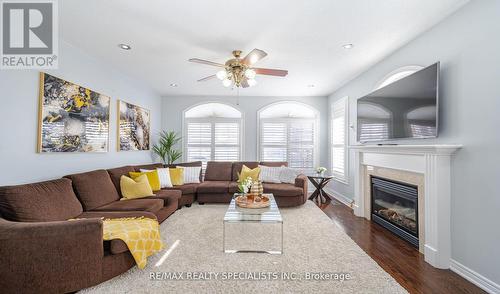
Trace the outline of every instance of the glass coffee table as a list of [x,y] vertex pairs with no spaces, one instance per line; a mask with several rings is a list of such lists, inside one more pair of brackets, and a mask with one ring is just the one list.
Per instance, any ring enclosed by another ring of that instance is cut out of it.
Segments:
[[256,209],[242,208],[236,205],[234,198],[240,194],[235,194],[233,197],[225,214],[223,222],[223,251],[226,253],[238,253],[243,252],[258,253],[283,254],[283,220],[281,214],[274,198],[273,194],[263,194],[270,198],[270,207]]

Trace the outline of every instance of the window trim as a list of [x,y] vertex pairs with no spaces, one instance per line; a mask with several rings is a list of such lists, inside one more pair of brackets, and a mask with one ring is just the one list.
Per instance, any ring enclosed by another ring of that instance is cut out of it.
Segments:
[[[331,173],[335,181],[341,182],[346,185],[349,185],[349,142],[350,136],[349,129],[350,131],[349,122],[349,96],[345,96],[331,103],[330,108],[330,122],[329,120],[330,128],[329,152],[330,162],[330,167]],[[343,143],[344,151],[344,175],[342,176],[333,172],[333,151],[334,145],[341,145],[339,144],[333,144],[333,114],[334,104],[340,102],[338,101],[344,100],[345,107],[344,114],[345,112],[344,119],[345,120],[344,127],[344,145]]]
[[[187,127],[189,122],[210,122],[214,127],[213,123],[218,122],[235,122],[239,123],[240,128],[239,137],[239,147],[240,156],[239,161],[244,161],[245,159],[245,115],[243,111],[238,107],[229,103],[210,100],[212,101],[206,101],[194,104],[183,110],[182,115],[182,126],[181,124],[182,132],[182,158],[183,162],[187,162]],[[213,103],[222,104],[229,106],[239,111],[242,116],[239,118],[210,117],[200,118],[186,118],[186,112],[196,107],[204,105],[205,104]],[[215,147],[215,142],[214,137],[216,133],[212,132],[212,141]],[[215,150],[215,149],[211,151],[211,156]]]
[[[256,139],[257,161],[262,161],[261,154],[261,128],[262,124],[261,121],[265,121],[280,122],[286,121],[287,122],[292,120],[296,121],[301,120],[314,121],[314,128],[315,132],[314,137],[314,148],[313,165],[318,168],[320,160],[320,147],[319,149],[320,142],[320,113],[317,109],[310,105],[302,102],[290,100],[286,100],[268,104],[260,108],[257,112],[257,128],[256,133],[257,137]],[[262,112],[266,110],[267,108],[282,104],[290,104],[288,103],[298,104],[302,106],[306,107],[314,112],[315,116],[314,118],[295,118],[291,117],[263,118],[260,117]]]

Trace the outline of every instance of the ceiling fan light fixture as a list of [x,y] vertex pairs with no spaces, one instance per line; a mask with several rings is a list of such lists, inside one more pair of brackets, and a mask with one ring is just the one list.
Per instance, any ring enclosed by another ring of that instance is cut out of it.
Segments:
[[252,64],[256,63],[259,59],[259,56],[256,54],[252,54],[252,55],[249,60],[249,63]]
[[256,74],[255,70],[251,69],[247,69],[245,72],[245,77],[249,79],[254,79],[256,75]]
[[248,85],[250,86],[254,86],[258,83],[257,82],[256,80],[252,78],[253,79],[248,79]]
[[229,79],[225,78],[222,82],[223,86],[226,87],[230,87],[232,83],[233,82]]
[[226,70],[220,70],[222,71],[218,71],[216,75],[218,79],[222,81],[226,79],[228,75],[227,74]]

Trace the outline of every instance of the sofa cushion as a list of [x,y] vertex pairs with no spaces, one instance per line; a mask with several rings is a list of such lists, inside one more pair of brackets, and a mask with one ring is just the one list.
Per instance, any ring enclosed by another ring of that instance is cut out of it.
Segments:
[[165,188],[165,190],[180,190],[182,193],[182,195],[188,194],[192,194],[196,193],[197,189],[197,187],[201,184],[197,184],[193,183],[191,184],[187,184],[171,187],[173,188]]
[[179,186],[184,184],[184,170],[181,168],[169,168],[169,173],[172,185],[171,189],[174,186]]
[[163,168],[164,166],[163,164],[159,163],[152,163],[154,164],[137,165],[136,165],[132,167],[136,170],[133,171],[140,172],[140,169],[152,170],[156,170],[156,168]]
[[109,175],[106,170],[97,170],[78,174],[68,175],[64,177],[72,180],[73,186],[77,196],[82,204],[85,211],[93,209],[115,201],[119,200],[120,196]]
[[157,170],[150,170],[152,171],[142,172],[130,172],[128,176],[134,180],[137,180],[140,176],[145,175],[150,186],[150,187],[153,191],[157,191],[161,189],[160,181],[159,177],[158,172]]
[[[202,166],[202,162],[200,161],[196,161],[194,162],[180,163],[176,163],[168,165],[167,166],[167,167],[172,168],[176,168],[177,166],[190,167],[200,167]],[[201,169],[200,172],[200,176],[199,174],[200,182],[203,180],[202,171]]]
[[156,212],[163,208],[164,204],[163,200],[159,199],[151,199],[136,199],[119,201],[115,201],[99,207],[93,209],[93,211],[146,211],[155,213]]
[[209,161],[206,168],[204,181],[231,181],[232,166],[232,162],[221,162]]
[[286,184],[280,183],[282,184],[272,183],[264,183],[263,185],[264,189],[264,193],[271,193],[275,196],[298,196],[303,195],[303,189],[295,186],[291,184]]
[[151,199],[162,199],[164,202],[164,206],[170,205],[174,200],[177,204],[182,194],[183,193],[179,190],[169,190],[161,189],[163,190],[155,191],[155,196],[152,196],[148,198]]
[[197,189],[197,193],[209,194],[222,193],[229,193],[229,181],[205,181],[199,185]]
[[83,209],[81,204],[74,193],[70,179],[57,179],[43,182],[21,185],[0,187],[0,214],[5,218],[12,221],[31,222],[58,221],[66,220],[77,216],[82,213]]
[[121,194],[120,181],[122,175],[129,176],[129,172],[133,172],[135,171],[134,167],[130,166],[124,166],[122,167],[115,168],[111,169],[108,169],[107,171],[114,185],[120,196],[122,196]]
[[125,197],[120,200],[127,200],[143,198],[149,197],[154,195],[147,177],[146,175],[142,175],[134,179],[130,178],[126,176],[122,176],[120,184],[121,190],[123,197]]
[[232,176],[231,180],[235,182],[238,181],[239,177],[240,176],[238,176],[242,169],[243,165],[244,165],[251,169],[258,167],[258,162],[233,162],[232,167]]
[[288,167],[288,162],[261,162],[258,164],[265,166],[274,167],[278,167],[283,166]]

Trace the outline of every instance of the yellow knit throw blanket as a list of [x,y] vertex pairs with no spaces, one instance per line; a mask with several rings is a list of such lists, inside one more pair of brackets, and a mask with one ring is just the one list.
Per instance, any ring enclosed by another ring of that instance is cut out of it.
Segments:
[[136,262],[139,268],[142,269],[146,266],[148,257],[163,249],[163,243],[160,234],[158,221],[148,218],[141,217],[137,218],[128,218],[106,219],[103,220],[103,239],[106,240],[120,239],[125,242]]

